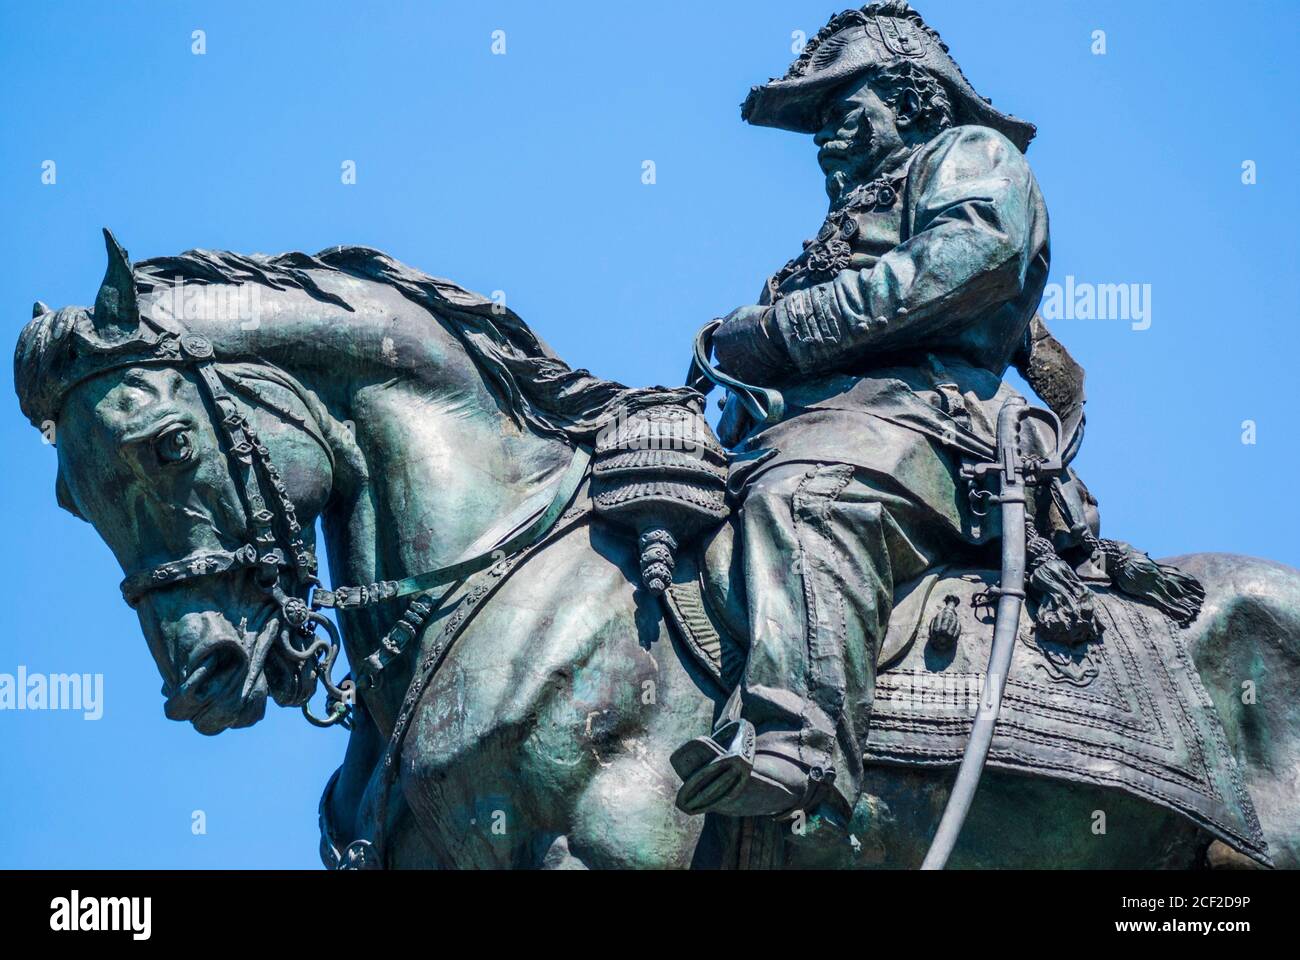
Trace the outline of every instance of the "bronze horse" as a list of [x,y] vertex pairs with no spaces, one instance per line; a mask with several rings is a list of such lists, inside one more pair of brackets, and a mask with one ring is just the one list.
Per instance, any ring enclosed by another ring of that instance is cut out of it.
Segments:
[[[110,270],[94,310],[40,308],[18,343],[16,378],[24,410],[34,423],[57,422],[59,504],[93,524],[127,572],[155,580],[126,588],[164,682],[167,715],[208,735],[261,720],[268,696],[285,707],[304,705],[328,670],[300,604],[319,519],[335,583],[370,584],[443,568],[480,546],[511,542],[502,518],[520,517],[520,505],[554,506],[577,449],[629,390],[564,366],[513,312],[360,247],[267,258],[201,251],[130,265],[110,237]],[[552,510],[542,535],[427,593],[415,637],[365,690],[330,681],[334,720],[355,694],[346,759],[322,802],[327,862],[356,855],[349,842],[379,828],[384,847],[359,854],[392,867],[705,867],[735,864],[738,847],[772,835],[750,825],[685,815],[673,805],[678,781],[667,759],[676,746],[710,727],[727,695],[664,618],[658,600],[640,586],[636,544],[594,519],[580,488]],[[1207,587],[1204,607],[1185,639],[1256,808],[1275,865],[1300,866],[1300,705],[1300,573],[1269,561],[1205,553],[1176,560]],[[1182,815],[1117,790],[989,770],[952,862],[967,867],[1190,867],[1202,864],[1214,838]],[[769,864],[914,868],[921,861],[952,782],[948,770],[873,766],[848,835],[779,838]],[[380,653],[406,607],[390,599],[339,613],[343,647],[353,668]],[[240,548],[270,528],[283,549],[269,566],[240,560]],[[724,524],[707,553],[722,556],[706,586],[725,607],[728,529]],[[241,435],[265,453],[241,477],[230,447]],[[252,318],[211,307],[254,291],[258,309]],[[262,515],[247,506],[271,481],[282,498]],[[1108,811],[1106,832],[1088,829],[1098,809]],[[159,577],[181,557],[193,568]],[[1219,843],[1213,862],[1238,860]]]

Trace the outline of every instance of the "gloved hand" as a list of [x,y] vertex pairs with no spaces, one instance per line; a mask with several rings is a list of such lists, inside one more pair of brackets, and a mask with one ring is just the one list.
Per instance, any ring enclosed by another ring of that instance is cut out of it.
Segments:
[[743,306],[731,311],[713,335],[713,351],[719,366],[723,371],[740,380],[757,385],[765,385],[776,381],[787,364],[786,352],[779,333],[772,324],[772,307]]

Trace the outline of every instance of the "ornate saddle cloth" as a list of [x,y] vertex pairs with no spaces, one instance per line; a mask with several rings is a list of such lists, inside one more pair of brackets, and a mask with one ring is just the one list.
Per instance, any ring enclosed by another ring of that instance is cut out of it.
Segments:
[[[1029,613],[1022,612],[1019,636],[988,762],[990,767],[1122,790],[1186,816],[1214,836],[1257,861],[1269,863],[1258,819],[1216,712],[1191,659],[1183,632],[1156,609],[1099,585],[1096,602],[1105,628],[1101,640],[1072,649],[1038,639]],[[971,602],[998,581],[995,571],[957,571],[940,569],[900,589],[880,656],[876,691],[865,757],[868,764],[956,767],[967,743],[985,675],[993,633],[994,607]],[[670,617],[695,654],[721,682],[735,682],[745,651],[713,624],[696,582],[677,582],[664,597]],[[929,627],[939,611],[955,611],[961,630],[954,644],[951,627],[931,638]]]

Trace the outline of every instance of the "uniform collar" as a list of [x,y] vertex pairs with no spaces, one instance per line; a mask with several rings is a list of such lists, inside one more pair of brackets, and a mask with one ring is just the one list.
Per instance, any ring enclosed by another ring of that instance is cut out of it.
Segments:
[[927,144],[922,143],[916,146],[900,161],[876,175],[873,179],[858,184],[844,194],[840,200],[831,203],[828,215],[832,215],[855,205],[854,200],[866,194],[878,191],[881,186],[887,185],[898,191],[902,181],[906,180],[911,165],[916,157]]

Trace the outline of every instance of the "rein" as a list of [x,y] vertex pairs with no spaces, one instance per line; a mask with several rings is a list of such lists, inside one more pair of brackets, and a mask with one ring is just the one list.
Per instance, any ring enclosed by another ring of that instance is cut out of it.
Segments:
[[[504,523],[505,536],[494,538],[495,529],[484,534],[456,562],[405,578],[326,590],[320,587],[317,558],[301,537],[301,526],[278,468],[224,382],[210,340],[197,334],[182,334],[177,345],[158,351],[168,365],[189,367],[197,373],[200,392],[224,438],[228,463],[243,501],[250,539],[235,550],[200,551],[129,575],[120,584],[125,601],[134,608],[151,591],[206,577],[255,570],[258,583],[306,645],[300,648],[285,637],[280,650],[296,662],[314,661],[311,671],[326,687],[326,716],[317,718],[305,702],[302,713],[314,726],[350,725],[356,690],[377,687],[382,670],[406,649],[437,605],[437,599],[426,594],[431,588],[457,582],[510,558],[538,542],[550,532],[583,481],[592,452],[585,446],[575,446],[569,465],[554,486],[523,503]],[[414,594],[408,608],[356,671],[356,678],[335,683],[331,672],[342,646],[339,630],[321,609],[356,610]],[[315,636],[318,624],[327,631],[328,639]],[[308,431],[323,444],[318,429]]]
[[714,386],[719,386],[737,398],[746,411],[757,424],[770,425],[780,420],[785,414],[785,401],[781,392],[773,388],[752,385],[730,376],[717,369],[710,360],[714,335],[723,322],[721,318],[706,323],[697,333],[693,345],[692,361],[686,378],[689,385],[707,395]]

